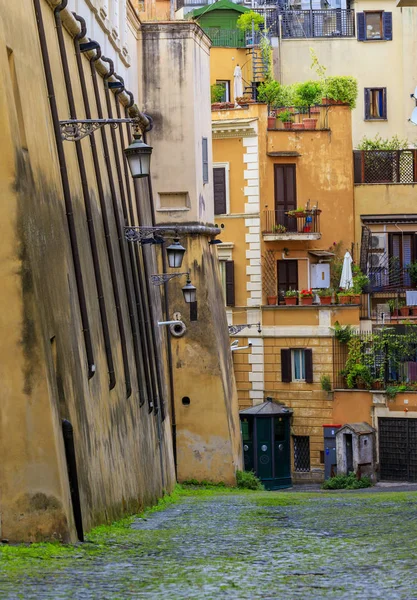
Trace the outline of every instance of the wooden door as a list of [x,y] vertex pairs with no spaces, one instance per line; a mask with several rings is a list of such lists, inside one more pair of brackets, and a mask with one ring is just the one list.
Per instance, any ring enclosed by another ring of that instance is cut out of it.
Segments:
[[285,213],[291,210],[295,210],[297,206],[296,199],[296,166],[293,164],[286,164],[280,165],[276,164],[274,173],[275,195],[275,225],[284,225],[288,231],[297,231],[297,222],[296,218],[288,217]]
[[298,260],[277,260],[278,282],[278,296],[281,301],[285,296],[285,292],[291,289],[294,290],[298,289]]

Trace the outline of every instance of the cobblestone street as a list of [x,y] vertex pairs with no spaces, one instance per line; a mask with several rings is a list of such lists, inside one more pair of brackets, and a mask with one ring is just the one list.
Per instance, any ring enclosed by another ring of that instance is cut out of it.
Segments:
[[78,545],[69,552],[44,560],[32,555],[23,574],[17,561],[6,552],[0,555],[0,598],[5,599],[124,599],[128,598],[173,599],[227,598],[234,599],[315,599],[320,598],[412,600],[417,597],[417,577],[415,566],[417,547],[417,494],[410,492],[388,492],[378,493],[280,493],[198,492],[181,497],[180,501],[124,527],[107,528],[106,534],[93,533],[86,544]]

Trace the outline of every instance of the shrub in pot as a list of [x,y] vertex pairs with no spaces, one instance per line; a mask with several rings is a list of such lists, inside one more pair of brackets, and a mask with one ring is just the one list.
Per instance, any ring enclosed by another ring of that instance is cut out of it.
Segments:
[[321,289],[317,291],[317,293],[320,298],[320,303],[323,305],[330,305],[332,301],[333,292],[333,288],[327,288],[325,289]]
[[329,103],[328,101],[336,103],[348,104],[351,109],[355,108],[358,94],[358,87],[356,78],[349,76],[332,76],[325,79],[324,90],[325,99],[323,99],[323,103]]
[[285,129],[291,129],[292,124],[294,120],[294,118],[291,112],[287,109],[283,111],[278,114],[277,118],[283,123]]
[[297,303],[298,292],[299,291],[290,289],[285,292],[285,304],[288,305],[296,305]]

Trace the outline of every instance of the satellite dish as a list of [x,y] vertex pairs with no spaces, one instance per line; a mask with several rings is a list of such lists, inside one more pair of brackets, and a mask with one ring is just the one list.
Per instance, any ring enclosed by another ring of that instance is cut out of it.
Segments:
[[415,107],[412,112],[411,116],[409,120],[415,125],[417,125],[417,107]]

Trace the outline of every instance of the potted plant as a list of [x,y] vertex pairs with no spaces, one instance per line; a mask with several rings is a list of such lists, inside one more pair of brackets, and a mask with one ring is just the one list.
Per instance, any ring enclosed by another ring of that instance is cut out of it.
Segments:
[[333,76],[325,78],[324,89],[325,98],[322,99],[323,104],[347,104],[351,109],[355,108],[358,94],[358,87],[356,78],[349,76]]
[[398,302],[398,304],[399,312],[402,317],[407,316],[409,316],[410,309],[409,308],[406,304],[406,302],[404,299],[400,299]]
[[320,304],[323,305],[329,305],[332,303],[333,289],[331,288],[327,288],[325,289],[321,289],[317,290],[317,293],[320,298]]
[[272,233],[286,233],[287,231],[287,227],[281,224],[277,224],[272,226]]
[[344,289],[346,290],[341,290],[337,295],[338,300],[339,304],[344,304],[342,305],[351,304],[351,301],[353,294],[354,296],[353,289]]
[[210,86],[211,99],[212,109],[220,108],[217,106],[222,103],[222,99],[225,93],[225,89],[223,85],[218,84],[214,84]]
[[277,118],[283,123],[284,129],[291,129],[292,123],[294,122],[294,118],[290,110],[287,109],[281,112],[280,112]]
[[368,276],[363,273],[358,266],[354,266],[353,271],[353,276],[352,280],[354,297],[352,298],[351,302],[355,304],[360,304],[360,295],[364,292],[365,288],[369,285],[369,280]]
[[285,292],[285,304],[288,305],[296,305],[297,303],[298,292],[299,291],[290,289]]
[[275,129],[276,125],[276,116],[275,111],[271,111],[271,107],[275,106],[280,96],[281,92],[281,85],[276,81],[271,79],[271,80],[261,83],[257,89],[257,97],[259,102],[263,102],[267,103],[268,107],[268,129]]
[[363,364],[357,363],[351,366],[349,370],[345,373],[347,386],[350,390],[356,387],[358,389],[371,389],[373,383],[373,379],[369,368]]
[[410,308],[411,312],[412,317],[413,316],[417,316],[417,307],[416,305],[412,305]]
[[396,317],[398,317],[399,311],[398,312],[397,301],[394,299],[389,299],[387,303],[390,309],[391,316]]
[[313,301],[313,293],[311,289],[305,289],[300,292],[301,305],[312,305]]

